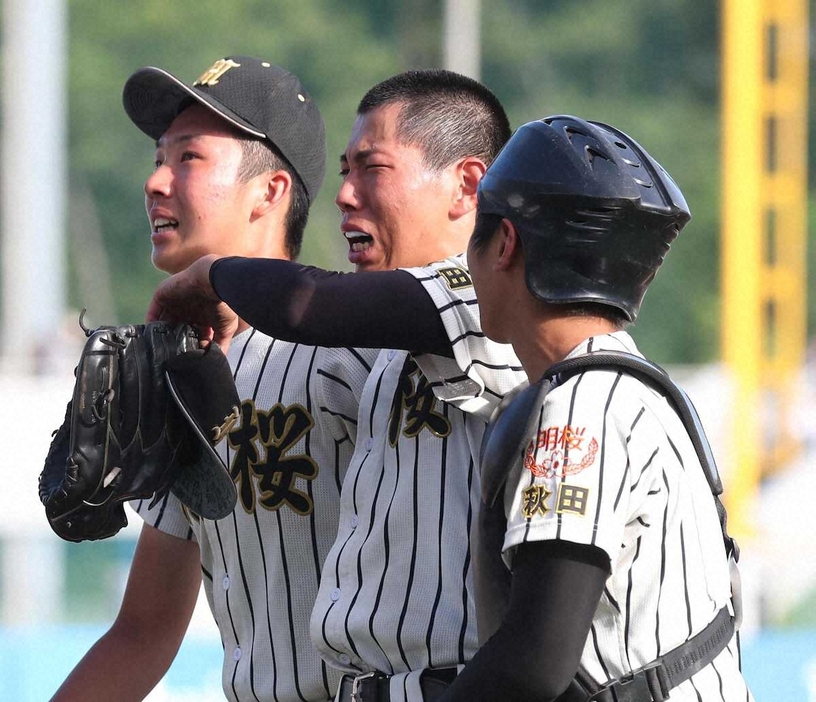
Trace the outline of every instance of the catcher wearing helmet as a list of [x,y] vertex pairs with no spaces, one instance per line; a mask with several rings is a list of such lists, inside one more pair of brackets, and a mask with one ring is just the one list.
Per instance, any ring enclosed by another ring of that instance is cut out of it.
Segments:
[[[673,242],[691,216],[684,197],[668,173],[629,136],[609,125],[558,115],[521,126],[479,184],[479,216],[467,253],[485,332],[493,340],[512,344],[531,382],[492,419],[482,452],[482,502],[474,558],[480,650],[443,696],[443,700],[534,700],[726,701],[751,699],[739,667],[737,593],[732,591],[729,563],[737,553],[718,516],[716,492],[722,489],[693,406],[665,374],[643,358],[625,327],[635,320],[648,287]],[[580,365],[600,352],[613,360],[596,367]],[[565,359],[576,368],[562,372]]]

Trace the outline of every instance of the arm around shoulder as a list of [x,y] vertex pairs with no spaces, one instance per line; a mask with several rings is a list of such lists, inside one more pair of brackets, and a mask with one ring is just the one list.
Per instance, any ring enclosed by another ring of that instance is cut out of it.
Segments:
[[221,259],[212,268],[212,285],[218,296],[243,319],[262,332],[276,338],[315,346],[383,348],[403,349],[407,351],[451,355],[451,346],[434,302],[414,276],[404,270],[377,271],[360,274],[332,272],[283,260],[231,257]]
[[138,541],[120,611],[111,627],[94,645],[76,666],[53,697],[51,702],[97,702],[142,700],[165,674],[174,659],[193,613],[201,582],[199,552],[197,543],[167,535],[145,523]]

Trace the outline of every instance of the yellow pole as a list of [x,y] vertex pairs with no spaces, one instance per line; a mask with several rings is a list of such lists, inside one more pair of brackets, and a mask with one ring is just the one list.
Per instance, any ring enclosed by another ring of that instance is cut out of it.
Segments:
[[756,344],[761,338],[761,324],[759,263],[761,259],[760,224],[757,203],[761,202],[762,143],[761,102],[762,57],[757,48],[762,46],[761,0],[723,0],[722,9],[723,14],[722,189],[722,341],[723,357],[734,384],[732,415],[731,470],[726,479],[725,497],[731,533],[738,538],[752,535],[752,520],[760,475],[759,426],[758,416],[760,365]]
[[760,477],[788,465],[802,448],[793,423],[805,352],[806,332],[806,240],[808,0],[723,0],[722,239],[723,358],[734,382],[731,465],[725,497],[731,529],[735,536],[751,537]]
[[767,64],[764,101],[768,116],[776,121],[777,143],[773,146],[776,156],[773,170],[766,169],[763,187],[766,208],[775,212],[777,247],[772,261],[765,261],[768,281],[767,298],[774,301],[777,314],[773,352],[766,360],[762,375],[771,379],[776,390],[777,422],[776,441],[768,457],[768,467],[772,472],[789,463],[800,451],[801,443],[794,429],[795,408],[804,361],[806,334],[806,270],[807,96],[808,20],[807,3],[803,0],[778,0],[768,7],[766,22],[768,34],[775,36],[775,55],[766,57]]

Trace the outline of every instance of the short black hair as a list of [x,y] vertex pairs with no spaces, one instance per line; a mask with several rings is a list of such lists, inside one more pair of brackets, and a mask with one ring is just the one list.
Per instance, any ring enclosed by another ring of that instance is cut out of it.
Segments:
[[243,183],[265,172],[281,170],[286,171],[291,176],[292,186],[290,203],[285,222],[286,231],[284,244],[286,252],[293,261],[299,257],[309,213],[309,201],[306,189],[301,179],[289,163],[268,140],[238,137],[243,152],[238,177]]
[[600,302],[575,302],[571,303],[550,303],[554,306],[557,306],[566,316],[573,317],[591,317],[602,318],[611,324],[618,330],[622,330],[630,326],[632,323],[621,309],[611,305]]
[[474,155],[490,166],[511,135],[509,122],[504,109],[497,97],[485,86],[472,78],[444,69],[407,71],[391,77],[371,88],[360,101],[357,111],[361,116],[381,107],[393,104],[402,104],[397,132],[402,143],[419,147],[423,152],[426,165],[435,170],[441,170],[461,158]]

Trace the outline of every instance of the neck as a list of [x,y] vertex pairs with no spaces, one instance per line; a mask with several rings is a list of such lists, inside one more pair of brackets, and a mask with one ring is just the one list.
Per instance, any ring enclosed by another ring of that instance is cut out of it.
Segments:
[[459,254],[467,251],[471,235],[475,226],[475,212],[470,212],[451,223],[450,232],[450,237],[451,247],[457,249],[451,255]]
[[[238,255],[250,258],[261,258],[285,260],[292,260],[285,247],[286,230],[283,222],[268,217],[264,220],[258,220],[258,227],[253,227],[253,233],[243,238],[247,245],[233,251],[230,255]],[[235,334],[243,332],[251,326],[240,318]],[[264,231],[259,228],[261,224],[265,224]]]
[[592,317],[583,317],[550,316],[521,329],[525,329],[524,334],[512,341],[513,347],[531,383],[537,381],[551,365],[562,360],[583,341],[592,336],[612,333],[619,330],[617,326],[602,318]]

